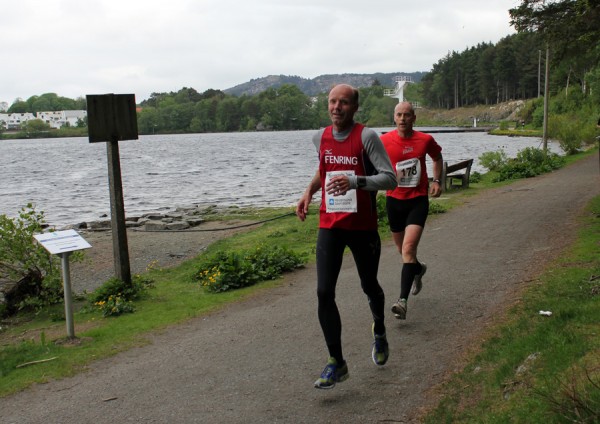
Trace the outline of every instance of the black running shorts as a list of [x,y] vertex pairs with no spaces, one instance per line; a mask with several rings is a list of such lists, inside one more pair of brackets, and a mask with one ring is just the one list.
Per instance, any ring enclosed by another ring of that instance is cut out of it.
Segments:
[[416,225],[424,227],[428,215],[429,207],[429,201],[428,196],[421,196],[405,200],[401,200],[388,196],[386,198],[386,207],[390,229],[393,232],[403,232],[408,225]]

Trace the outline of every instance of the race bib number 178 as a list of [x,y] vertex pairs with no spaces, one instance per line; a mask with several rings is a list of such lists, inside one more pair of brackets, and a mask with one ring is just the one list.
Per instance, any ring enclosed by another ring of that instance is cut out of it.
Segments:
[[398,187],[417,187],[421,178],[421,164],[419,158],[413,158],[415,159],[410,159],[396,163],[396,172]]

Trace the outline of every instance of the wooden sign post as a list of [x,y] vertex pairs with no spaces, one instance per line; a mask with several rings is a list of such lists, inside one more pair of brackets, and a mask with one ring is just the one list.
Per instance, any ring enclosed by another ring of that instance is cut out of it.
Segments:
[[138,135],[135,96],[131,94],[107,94],[103,95],[87,95],[87,109],[89,142],[107,142],[107,155],[111,208],[111,225],[113,236],[113,248],[115,263],[115,276],[127,284],[131,284],[131,274],[128,249],[120,163],[118,141],[138,139]]

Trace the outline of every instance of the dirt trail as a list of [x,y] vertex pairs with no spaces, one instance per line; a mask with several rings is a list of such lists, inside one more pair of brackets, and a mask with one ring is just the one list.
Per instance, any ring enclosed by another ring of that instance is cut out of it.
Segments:
[[[398,321],[388,315],[387,328],[391,352],[389,363],[379,369],[371,361],[371,324],[369,311],[350,256],[345,259],[338,286],[338,300],[343,322],[343,342],[351,379],[326,392],[312,387],[328,356],[316,317],[315,270],[310,266],[287,277],[282,286],[152,337],[152,344],[94,363],[89,371],[74,377],[37,386],[13,396],[0,399],[0,409],[4,423],[127,423],[334,423],[417,422],[420,411],[436,403],[435,388],[460,363],[460,357],[517,294],[573,238],[577,218],[589,200],[600,193],[600,181],[597,157],[592,156],[557,172],[522,181],[475,196],[465,205],[429,221],[418,256],[429,265],[422,293],[409,299],[408,320]],[[400,263],[393,244],[384,244],[379,274],[390,304],[398,292]]]

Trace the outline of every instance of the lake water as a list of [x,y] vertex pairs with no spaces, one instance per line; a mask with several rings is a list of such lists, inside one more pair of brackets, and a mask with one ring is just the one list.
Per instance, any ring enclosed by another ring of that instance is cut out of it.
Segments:
[[[119,142],[125,210],[127,216],[138,216],[144,213],[196,205],[281,206],[294,206],[317,169],[317,156],[311,138],[315,130],[305,131],[168,135],[147,135],[139,139]],[[0,171],[0,213],[15,218],[21,208],[30,202],[35,204],[37,211],[44,211],[48,223],[59,228],[69,224],[106,219],[110,214],[106,143],[89,143],[88,138],[64,138],[60,139],[11,140],[0,141],[0,156],[2,164]],[[444,159],[451,163],[470,158],[475,159],[472,171],[487,172],[478,164],[478,157],[485,152],[503,149],[509,157],[515,157],[517,152],[527,147],[541,147],[541,138],[493,136],[483,133],[446,133],[432,134],[442,147]],[[562,152],[556,143],[549,142],[549,149],[558,153]],[[375,128],[380,133],[394,128]]]

